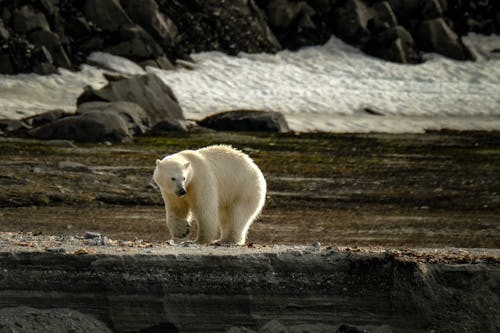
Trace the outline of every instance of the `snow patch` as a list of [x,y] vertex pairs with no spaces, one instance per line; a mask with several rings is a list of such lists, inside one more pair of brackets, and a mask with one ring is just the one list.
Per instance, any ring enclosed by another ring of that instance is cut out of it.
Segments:
[[[182,68],[167,71],[149,67],[145,71],[156,73],[173,89],[187,118],[198,119],[217,112],[240,109],[269,110],[282,112],[294,131],[369,132],[421,132],[427,129],[500,130],[500,56],[491,50],[500,49],[500,37],[470,34],[463,40],[478,57],[478,62],[459,62],[434,54],[426,54],[426,63],[418,65],[404,65],[392,63],[371,57],[333,37],[324,45],[305,48],[298,51],[283,51],[276,54],[240,54],[236,57],[217,52],[206,52],[192,55],[197,65],[190,69]],[[75,110],[75,100],[87,83],[98,88],[106,83],[102,76],[102,70],[84,65],[78,74],[61,69],[57,75],[39,76],[35,74],[10,76],[0,75],[0,117],[19,118],[53,109]],[[95,52],[90,58],[105,68],[124,73],[145,73],[140,67],[124,59]],[[382,115],[373,115],[364,109],[373,110]]]

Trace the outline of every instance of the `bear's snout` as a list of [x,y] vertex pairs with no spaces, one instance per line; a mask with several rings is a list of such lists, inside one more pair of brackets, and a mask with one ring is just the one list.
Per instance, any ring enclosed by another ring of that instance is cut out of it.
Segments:
[[179,197],[181,197],[185,195],[186,193],[185,189],[184,188],[180,188],[176,190],[176,195]]

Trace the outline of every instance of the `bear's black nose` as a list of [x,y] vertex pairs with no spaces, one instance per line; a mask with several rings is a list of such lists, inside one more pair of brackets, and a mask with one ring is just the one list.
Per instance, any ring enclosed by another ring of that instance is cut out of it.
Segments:
[[186,193],[185,189],[181,188],[176,191],[177,196],[181,197],[182,196],[186,194]]

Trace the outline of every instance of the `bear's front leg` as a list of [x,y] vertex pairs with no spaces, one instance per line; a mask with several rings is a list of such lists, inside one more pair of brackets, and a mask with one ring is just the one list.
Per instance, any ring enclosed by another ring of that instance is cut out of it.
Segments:
[[198,232],[196,242],[202,244],[208,244],[212,242],[217,239],[219,230],[219,218],[218,205],[216,200],[214,200],[213,196],[205,197],[203,201],[198,201],[195,208],[193,208],[193,213],[196,219],[198,228]]
[[190,230],[189,210],[189,206],[185,202],[178,200],[174,198],[169,198],[171,199],[165,202],[166,214],[166,223],[170,233],[172,239],[177,238],[184,238],[189,234]]

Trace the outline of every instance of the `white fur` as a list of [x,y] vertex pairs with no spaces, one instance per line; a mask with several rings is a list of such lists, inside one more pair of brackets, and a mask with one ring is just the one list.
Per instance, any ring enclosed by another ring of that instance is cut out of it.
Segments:
[[[198,150],[187,150],[168,156],[157,162],[153,177],[160,189],[165,203],[168,227],[172,237],[183,237],[189,228],[191,214],[198,223],[198,234],[195,242],[206,244],[213,242],[235,244],[241,245],[245,243],[248,230],[250,226],[260,213],[264,205],[266,193],[266,181],[261,171],[249,156],[240,151],[225,145],[208,146]],[[185,195],[181,196],[182,190],[186,191]]]

